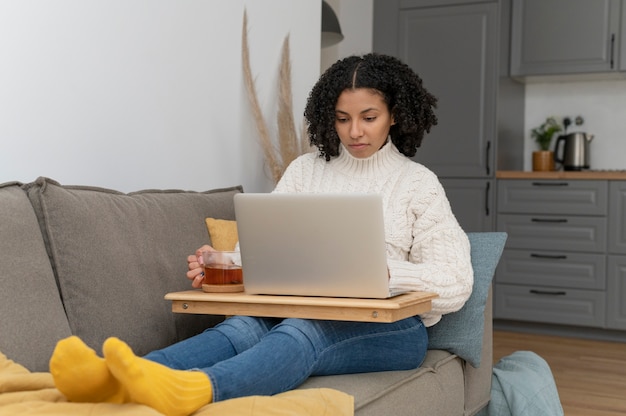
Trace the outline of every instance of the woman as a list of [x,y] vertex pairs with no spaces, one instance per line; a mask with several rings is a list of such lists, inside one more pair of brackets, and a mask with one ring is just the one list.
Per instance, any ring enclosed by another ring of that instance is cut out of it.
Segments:
[[[370,54],[345,58],[331,66],[320,78],[310,93],[305,111],[310,141],[319,151],[304,155],[292,162],[277,185],[275,192],[362,192],[382,194],[383,199],[390,286],[395,289],[431,291],[439,295],[429,313],[388,324],[374,323],[243,317],[232,317],[196,336],[141,358],[135,356],[127,345],[115,338],[108,339],[103,346],[104,360],[74,336],[58,343],[50,365],[57,387],[72,401],[136,402],[148,405],[166,414],[189,414],[207,403],[241,396],[274,394],[295,388],[312,375],[323,375],[412,369],[420,366],[426,354],[427,334],[425,327],[436,324],[443,314],[459,310],[470,295],[473,280],[468,239],[453,215],[443,189],[435,175],[425,167],[411,160],[424,135],[437,121],[433,111],[437,100],[422,87],[422,81],[407,65],[389,56]],[[205,245],[188,258],[188,276],[194,287],[200,287],[202,279],[201,251],[212,249]],[[89,382],[83,381],[85,372],[90,373]]]

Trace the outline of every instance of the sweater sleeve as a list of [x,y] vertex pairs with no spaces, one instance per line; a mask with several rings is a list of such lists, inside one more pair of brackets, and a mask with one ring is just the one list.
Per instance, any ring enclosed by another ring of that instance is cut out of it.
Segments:
[[426,326],[432,326],[440,320],[442,315],[459,310],[464,304],[471,293],[473,282],[473,273],[470,256],[470,249],[468,237],[459,225],[451,210],[449,203],[442,188],[439,187],[429,194],[428,202],[415,202],[411,208],[416,216],[412,231],[413,239],[407,260],[389,259],[388,264],[391,278],[390,284],[393,289],[435,292],[440,296],[432,301],[432,311],[421,316]]
[[300,156],[292,161],[287,167],[281,178],[273,191],[275,193],[287,193],[302,192],[303,182],[303,170],[307,165],[304,161],[306,156]]

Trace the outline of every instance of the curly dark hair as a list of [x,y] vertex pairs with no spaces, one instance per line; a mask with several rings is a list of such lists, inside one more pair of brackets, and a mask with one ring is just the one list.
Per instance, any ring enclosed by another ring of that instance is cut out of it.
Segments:
[[340,141],[335,128],[335,107],[339,96],[344,90],[362,88],[373,89],[380,92],[395,122],[390,131],[391,140],[402,154],[408,157],[414,156],[422,141],[425,132],[429,132],[431,127],[437,124],[437,119],[433,111],[438,100],[423,87],[421,78],[407,65],[395,57],[374,53],[361,56],[351,56],[338,61],[323,73],[309,94],[304,113],[307,123],[310,143],[318,148],[321,154],[327,161],[339,155]]

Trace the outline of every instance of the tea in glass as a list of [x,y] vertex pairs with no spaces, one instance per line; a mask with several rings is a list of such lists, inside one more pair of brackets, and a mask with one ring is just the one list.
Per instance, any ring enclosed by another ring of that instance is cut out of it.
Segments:
[[206,251],[202,253],[204,265],[204,271],[203,290],[211,292],[232,292],[243,291],[243,276],[240,252],[236,251]]

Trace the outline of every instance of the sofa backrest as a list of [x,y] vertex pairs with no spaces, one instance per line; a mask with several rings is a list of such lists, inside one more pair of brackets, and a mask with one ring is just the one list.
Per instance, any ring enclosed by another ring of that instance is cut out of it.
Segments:
[[490,395],[492,364],[492,281],[507,239],[507,234],[502,232],[476,232],[468,233],[471,249],[471,258],[474,274],[474,281],[472,294],[464,306],[457,312],[445,315],[439,323],[428,329],[429,335],[429,349],[443,349],[454,353],[464,359],[465,387],[465,414],[474,414],[488,403]]
[[0,185],[0,352],[33,371],[47,371],[50,354],[59,339],[69,336],[71,332],[57,288],[54,277],[34,211],[20,184],[15,182]]
[[[47,370],[47,361],[57,340],[70,333],[80,337],[98,352],[106,337],[115,336],[125,340],[139,356],[196,334],[220,321],[223,317],[203,315],[172,314],[171,303],[163,299],[165,293],[190,289],[190,282],[184,277],[187,270],[186,257],[203,244],[211,243],[204,221],[207,217],[234,219],[233,195],[243,190],[239,186],[202,192],[175,190],[146,190],[127,194],[103,188],[80,186],[63,186],[51,179],[41,178],[23,186],[28,198],[21,196],[22,205],[30,210],[28,225],[29,235],[20,235],[20,225],[13,231],[22,246],[32,247],[32,240],[39,240],[39,251],[33,255],[32,248],[14,253],[21,263],[27,263],[34,256],[42,268],[47,260],[47,274],[40,276],[47,288],[28,295],[33,303],[55,298],[57,311],[62,300],[66,318],[65,325],[57,319],[48,323],[54,330],[44,346],[36,346],[42,357],[31,361],[27,367],[35,371]],[[39,336],[19,333],[12,341],[4,343],[4,330],[0,351],[9,350],[4,344],[12,344],[11,351],[18,350]],[[40,319],[49,319],[49,309],[41,308]],[[11,284],[19,287],[20,276],[10,276]],[[20,355],[13,359],[22,363],[24,357]],[[7,320],[6,326],[10,327],[16,323]],[[11,193],[24,192],[15,187]],[[0,207],[6,204],[2,197]],[[2,297],[12,297],[7,292]]]

